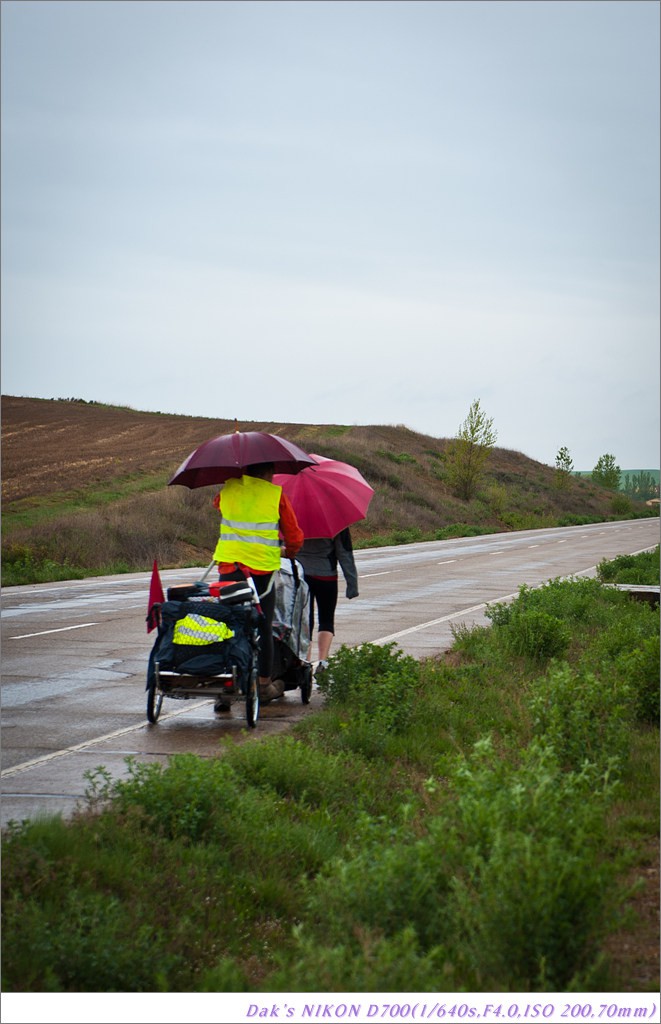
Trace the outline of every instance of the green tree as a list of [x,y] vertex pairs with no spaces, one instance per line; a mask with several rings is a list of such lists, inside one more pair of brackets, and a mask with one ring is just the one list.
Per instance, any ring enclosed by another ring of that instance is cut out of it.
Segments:
[[462,423],[456,436],[451,442],[446,455],[448,485],[458,497],[468,501],[474,496],[485,465],[495,445],[497,434],[493,427],[493,419],[487,417],[481,408],[479,398],[472,402],[466,421]]
[[567,447],[562,446],[559,450],[556,456],[556,475],[555,480],[557,488],[567,488],[569,480],[574,464]]
[[622,488],[628,496],[636,500],[644,501],[658,496],[658,487],[654,478],[650,472],[646,471],[642,471],[638,474],[633,474],[633,478],[627,473],[624,478],[624,483]]
[[603,454],[598,460],[592,472],[591,477],[593,482],[610,490],[618,491],[619,487],[621,472],[620,467],[616,465],[614,455],[610,454]]

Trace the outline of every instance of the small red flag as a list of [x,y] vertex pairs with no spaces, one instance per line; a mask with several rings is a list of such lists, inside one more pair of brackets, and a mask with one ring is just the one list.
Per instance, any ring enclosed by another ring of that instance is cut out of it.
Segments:
[[148,633],[159,625],[160,618],[160,606],[165,600],[164,594],[157,565],[157,561],[154,559],[149,595],[148,613],[146,619]]

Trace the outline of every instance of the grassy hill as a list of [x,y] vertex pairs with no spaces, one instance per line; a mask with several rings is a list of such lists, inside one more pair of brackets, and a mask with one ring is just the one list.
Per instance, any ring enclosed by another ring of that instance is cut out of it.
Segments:
[[[2,466],[3,584],[150,569],[155,557],[161,567],[207,564],[216,541],[218,519],[211,503],[216,487],[193,491],[167,483],[190,452],[208,438],[235,430],[235,420],[160,414],[75,400],[49,400],[2,396]],[[477,496],[467,503],[452,495],[446,480],[445,455],[449,440],[424,435],[402,426],[351,426],[336,424],[295,424],[252,421],[238,424],[239,429],[279,433],[311,452],[354,464],[376,490],[366,519],[352,529],[356,547],[596,521],[649,513],[645,506],[595,486],[590,480],[573,475],[565,488],[557,488],[555,469],[509,449],[494,449]]]

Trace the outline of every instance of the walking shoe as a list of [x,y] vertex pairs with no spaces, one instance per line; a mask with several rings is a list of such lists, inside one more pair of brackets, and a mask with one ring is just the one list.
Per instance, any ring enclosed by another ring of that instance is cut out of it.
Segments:
[[231,702],[227,699],[223,697],[220,697],[215,700],[214,707],[214,713],[218,714],[222,713],[229,712],[231,708]]
[[281,679],[276,679],[265,685],[260,685],[259,690],[259,695],[260,703],[265,704],[281,697],[284,693],[284,683]]
[[321,660],[313,664],[312,683],[312,688],[319,691],[320,683],[323,689],[324,681],[328,679],[328,661]]

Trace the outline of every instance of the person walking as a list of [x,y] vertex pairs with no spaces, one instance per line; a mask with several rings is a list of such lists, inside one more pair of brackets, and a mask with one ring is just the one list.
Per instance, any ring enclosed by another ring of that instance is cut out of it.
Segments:
[[353,554],[353,547],[349,529],[345,528],[333,538],[306,538],[297,555],[297,559],[303,567],[304,577],[310,592],[310,637],[311,643],[308,660],[312,651],[312,643],[315,621],[315,608],[317,623],[317,645],[318,661],[315,667],[315,675],[326,670],[331,647],[335,633],[335,613],[338,597],[338,562],[341,568],[346,584],[346,598],[351,599],[359,596],[357,571]]
[[[213,557],[218,564],[220,581],[237,580],[252,576],[264,617],[260,619],[259,684],[260,702],[267,703],[282,696],[284,692],[284,682],[272,680],[273,656],[272,628],[275,603],[274,575],[280,568],[281,557],[294,558],[305,540],[291,503],[280,487],[272,482],[274,463],[260,463],[247,466],[241,477],[227,480],[213,502],[221,513],[220,533]],[[229,704],[220,699],[213,710],[220,712],[229,709]]]

